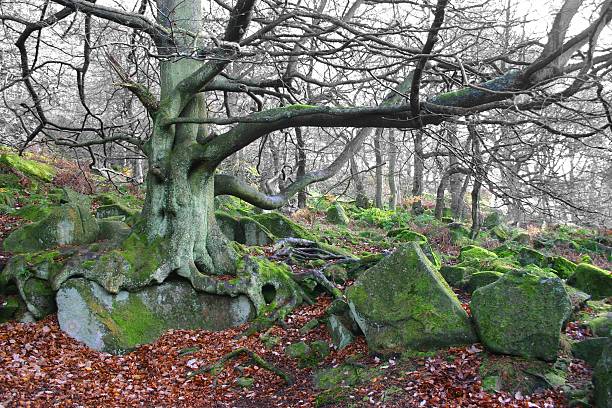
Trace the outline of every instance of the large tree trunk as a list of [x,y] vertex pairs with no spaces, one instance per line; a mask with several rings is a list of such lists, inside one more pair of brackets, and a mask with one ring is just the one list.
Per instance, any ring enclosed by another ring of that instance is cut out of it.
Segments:
[[[146,197],[142,215],[144,232],[150,243],[162,241],[167,247],[165,270],[193,279],[203,274],[226,274],[235,272],[235,253],[231,249],[216,223],[214,213],[214,167],[203,165],[193,168],[192,148],[207,135],[207,125],[190,123],[164,126],[160,123],[166,115],[159,115],[154,118],[153,132],[147,150],[149,169],[146,186]],[[164,60],[160,64],[160,99],[174,103],[173,92],[179,83],[201,67],[201,62],[185,58]],[[182,28],[196,33],[200,23],[201,2],[184,2],[176,0],[159,1],[160,21],[167,21],[168,17]],[[206,106],[203,94],[196,94],[186,104],[179,116],[207,118]]]

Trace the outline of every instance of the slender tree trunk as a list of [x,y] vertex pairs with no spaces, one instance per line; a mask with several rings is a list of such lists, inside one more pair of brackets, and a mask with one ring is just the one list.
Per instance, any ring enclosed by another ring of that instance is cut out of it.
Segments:
[[468,129],[472,137],[472,147],[474,166],[474,183],[471,195],[471,217],[472,221],[471,232],[471,238],[475,240],[480,230],[480,192],[482,181],[481,177],[483,176],[482,171],[482,155],[480,149],[480,140],[476,132],[475,126],[471,123],[468,125]]
[[365,188],[356,162],[353,155],[350,159],[350,167],[351,177],[353,181],[355,187],[356,197],[356,203],[357,207],[361,208],[365,208],[369,207],[367,196],[365,192]]
[[423,193],[423,174],[424,170],[423,149],[423,134],[419,129],[413,133],[414,135],[414,170],[412,192],[413,199],[412,208],[413,214],[422,214],[424,211],[421,200],[421,197]]
[[[307,160],[305,148],[305,143],[302,132],[302,129],[298,127],[299,128],[295,128],[297,144],[297,172],[296,176],[298,180],[303,177],[306,173],[306,160]],[[305,208],[307,204],[307,192],[306,187],[298,192],[298,208]]]
[[376,130],[374,138],[374,148],[376,165],[375,174],[375,205],[378,209],[383,207],[382,201],[383,189],[383,160],[381,146],[381,139],[383,130],[382,128]]
[[396,175],[397,147],[395,144],[394,131],[391,129],[389,132],[389,141],[388,158],[389,162],[388,175],[388,184],[390,193],[389,198],[388,204],[390,210],[395,210],[397,206],[397,196]]

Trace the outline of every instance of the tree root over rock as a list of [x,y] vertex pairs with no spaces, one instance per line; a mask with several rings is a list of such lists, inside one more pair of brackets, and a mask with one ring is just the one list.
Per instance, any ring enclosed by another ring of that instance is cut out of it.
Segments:
[[197,375],[211,372],[215,377],[227,362],[244,354],[248,356],[253,363],[279,376],[285,381],[287,385],[293,385],[293,378],[288,374],[275,366],[253,351],[247,348],[242,347],[228,353],[223,356],[215,363],[191,372],[187,373],[187,378],[191,378]]

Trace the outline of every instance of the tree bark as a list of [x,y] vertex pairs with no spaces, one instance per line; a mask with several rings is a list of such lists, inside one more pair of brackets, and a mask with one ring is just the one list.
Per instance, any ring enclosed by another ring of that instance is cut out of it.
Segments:
[[353,181],[355,188],[355,193],[356,203],[357,207],[361,208],[365,208],[369,207],[368,199],[365,190],[361,176],[356,162],[353,155],[350,159],[350,169],[351,177]]
[[395,145],[394,130],[390,128],[389,135],[389,141],[388,158],[389,162],[388,175],[388,182],[390,194],[388,204],[390,210],[395,210],[397,206],[397,199],[396,172],[396,164],[398,152],[397,146]]
[[420,130],[416,130],[414,133],[414,170],[412,192],[413,200],[412,207],[412,211],[414,215],[422,214],[424,211],[421,200],[423,192],[423,175],[424,169],[423,146],[423,134]]
[[[306,173],[306,162],[307,158],[305,148],[305,143],[302,132],[301,128],[298,127],[294,129],[296,133],[297,151],[297,169],[296,176],[298,180],[304,177]],[[298,193],[298,208],[306,208],[307,202],[307,188],[302,188]]]
[[375,205],[378,209],[383,207],[382,201],[383,189],[383,160],[381,146],[381,140],[383,129],[378,129],[375,133],[374,140],[374,149],[376,165],[375,174]]

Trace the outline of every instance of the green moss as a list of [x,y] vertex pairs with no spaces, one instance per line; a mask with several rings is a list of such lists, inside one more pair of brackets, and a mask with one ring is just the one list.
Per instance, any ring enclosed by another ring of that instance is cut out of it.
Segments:
[[46,182],[51,182],[55,174],[55,170],[52,166],[25,158],[16,154],[8,153],[0,154],[0,164],[3,164],[20,172],[28,176],[32,176]]
[[340,203],[336,202],[327,209],[326,213],[326,217],[327,221],[333,224],[342,225],[348,225],[350,221],[344,209]]
[[458,260],[463,261],[470,259],[474,259],[479,261],[492,259],[496,259],[498,256],[493,252],[481,247],[473,245],[469,245],[461,248],[460,254]]
[[42,205],[31,204],[23,207],[15,211],[15,215],[22,217],[30,221],[37,221],[42,219],[50,214],[51,210],[48,206]]
[[480,272],[477,272],[471,275],[466,285],[467,291],[471,293],[480,287],[485,286],[496,281],[504,275],[502,273],[494,271],[484,271]]
[[611,272],[586,263],[580,263],[576,268],[575,272],[567,281],[568,284],[591,295],[594,300],[602,299],[607,297],[612,296],[612,276]]
[[540,252],[530,248],[524,247],[520,249],[518,257],[520,264],[524,266],[532,264],[545,269],[548,265],[548,261],[545,255]]
[[572,262],[561,256],[555,256],[547,258],[547,262],[549,266],[553,269],[558,276],[564,279],[568,278],[575,272],[576,268],[576,264]]
[[139,344],[150,342],[156,338],[162,333],[164,329],[163,325],[157,317],[153,315],[137,296],[130,296],[124,301],[119,301],[115,300],[112,310],[109,316],[115,323],[118,331],[114,334],[119,344],[127,349],[132,348]]
[[121,246],[120,254],[130,265],[131,279],[137,281],[149,279],[151,276],[163,262],[163,255],[165,252],[165,248],[163,240],[159,239],[149,242],[147,238],[133,231],[128,238],[124,240]]
[[274,235],[281,238],[290,237],[298,238],[316,241],[317,237],[298,224],[294,222],[284,215],[274,212],[267,213],[255,215],[252,218],[269,230]]
[[473,337],[467,315],[454,294],[442,276],[425,256],[417,243],[410,243],[400,248],[392,255],[385,258],[365,273],[345,292],[354,316],[365,335],[371,350],[381,354],[398,353],[406,349],[430,350],[439,347],[471,341]]
[[482,342],[492,351],[508,354],[552,360],[556,359],[560,338],[560,332],[563,322],[568,318],[571,311],[571,304],[562,281],[555,275],[546,271],[526,270],[508,272],[495,282],[482,287],[474,291],[471,304],[472,313]]
[[283,109],[296,110],[302,110],[315,108],[317,107],[313,105],[303,104],[294,104],[283,107]]

